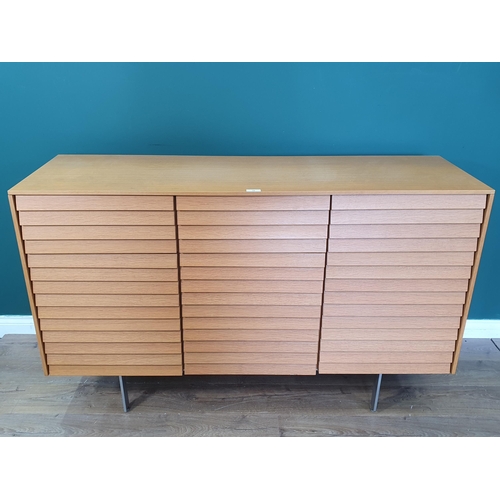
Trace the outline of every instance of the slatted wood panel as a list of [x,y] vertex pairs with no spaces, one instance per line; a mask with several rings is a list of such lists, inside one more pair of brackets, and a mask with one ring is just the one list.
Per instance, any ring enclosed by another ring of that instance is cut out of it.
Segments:
[[133,319],[142,318],[146,319],[157,318],[179,318],[179,307],[83,307],[48,307],[38,306],[38,316],[40,319],[49,318],[59,318],[104,319],[122,319],[129,318]]
[[175,240],[176,234],[174,226],[134,226],[130,225],[124,226],[81,226],[77,227],[71,226],[26,226],[22,227],[22,236],[25,241],[36,240],[42,240],[46,241],[51,240],[82,240],[86,241],[107,240]]
[[358,195],[347,195],[335,196],[332,200],[332,210],[365,210],[363,209],[377,210],[398,209],[396,210],[421,209],[484,209],[486,205],[486,200],[484,195],[472,194],[473,195],[434,194],[430,195],[420,194],[407,194],[403,195],[393,194],[388,195],[372,194],[365,194],[362,198]]
[[94,240],[86,241],[84,246],[79,240],[54,240],[50,241],[36,240],[25,241],[25,247],[27,255],[44,254],[130,254],[175,254],[177,250],[176,240]]
[[36,304],[39,306],[73,306],[80,307],[84,306],[103,307],[113,306],[130,307],[166,307],[179,306],[179,300],[178,295],[140,294],[129,294],[125,295],[119,294],[52,294],[46,294],[40,293],[36,295]]
[[321,295],[312,293],[194,293],[184,292],[182,301],[185,306],[194,304],[199,305],[265,305],[269,306],[273,305],[288,306],[314,306],[321,302]]
[[62,343],[56,342],[48,342],[45,347],[46,354],[181,354],[181,347],[180,343],[167,343],[163,342],[153,343],[130,343],[120,342],[116,343],[110,342],[103,343],[103,342],[96,343],[86,342],[66,342]]
[[165,225],[170,226],[174,225],[174,215],[173,211],[124,211],[110,210],[108,211],[25,211],[20,212],[20,225],[25,226],[104,226],[146,226]]
[[108,210],[113,211],[174,211],[173,196],[135,196],[101,195],[96,196],[90,195],[83,196],[65,195],[59,195],[55,196],[47,195],[19,195],[15,197],[18,211],[79,211],[83,210],[94,211]]
[[183,254],[213,254],[225,253],[234,254],[277,253],[285,253],[289,252],[298,253],[307,252],[324,253],[326,248],[326,239],[299,239],[267,240],[263,239],[259,240],[253,240],[180,240],[180,252]]
[[107,269],[111,268],[132,269],[161,269],[166,268],[177,269],[177,256],[174,254],[109,254],[105,255],[95,254],[87,254],[85,255],[77,254],[57,255],[28,255],[28,263],[31,268],[88,268],[97,269],[102,268]]
[[366,252],[443,252],[443,248],[448,252],[475,252],[477,248],[477,238],[421,238],[413,238],[399,239],[395,238],[385,239],[338,239],[329,241],[328,251],[334,253],[360,252],[362,250]]
[[44,342],[57,343],[64,343],[66,342],[75,343],[79,342],[84,343],[153,343],[166,342],[177,343],[180,347],[180,330],[174,331],[142,331],[138,330],[132,331],[70,331],[62,330],[58,331],[44,330],[43,337]]
[[397,328],[376,328],[372,327],[360,328],[328,328],[324,327],[322,330],[322,341],[345,341],[354,342],[361,341],[366,342],[379,341],[442,341],[446,340],[455,342],[457,335],[457,328],[409,328],[405,327]]
[[50,374],[86,373],[94,375],[117,374],[182,374],[182,368],[177,247],[173,196],[62,196],[21,196],[16,200],[22,232],[48,369]]
[[339,195],[333,197],[326,274],[319,366],[320,373],[449,373],[454,353],[464,306],[486,200],[485,195]]
[[[308,226],[313,225],[328,225],[328,211],[237,211],[228,210],[215,212],[207,211],[196,212],[178,211],[178,225],[183,226],[200,225],[217,226],[269,226],[304,225]],[[250,227],[247,231],[252,231]]]
[[199,293],[204,292],[215,293],[219,292],[228,293],[241,293],[245,294],[258,293],[265,293],[268,298],[268,294],[285,293],[321,294],[323,290],[323,281],[318,279],[314,280],[303,280],[299,281],[287,280],[279,280],[275,281],[266,279],[249,281],[249,280],[204,280],[189,279],[183,281],[183,293],[186,294],[190,292]]
[[347,292],[341,291],[331,292],[327,291],[324,295],[324,304],[355,304],[359,305],[398,304],[425,304],[429,305],[442,304],[458,304],[463,305],[465,301],[465,292],[400,292],[396,294],[392,292]]
[[116,332],[125,331],[180,331],[180,319],[100,319],[62,318],[49,319],[39,320],[43,330],[54,331],[52,330],[65,331],[73,331],[77,332],[90,330],[95,332],[104,331],[112,331]]
[[282,329],[245,329],[241,328],[237,329],[198,329],[190,328],[184,332],[184,341],[197,342],[197,341],[206,342],[210,341],[251,342],[259,341],[260,342],[272,342],[317,342],[318,340],[318,333],[317,329],[304,330]]
[[60,376],[137,376],[138,372],[142,376],[182,376],[182,364],[170,365],[114,365],[109,364],[103,365],[83,365],[79,364],[71,365],[60,365],[52,364],[49,371],[49,375]]
[[185,226],[179,225],[178,229],[180,240],[263,240],[267,239],[271,240],[284,239],[288,240],[299,239],[308,240],[315,239],[326,240],[327,234],[327,225],[286,225],[282,226],[276,225],[265,225],[248,227],[215,225]]
[[185,374],[312,374],[316,372],[330,198],[326,196],[320,197],[181,197],[177,198],[181,276]]
[[[62,294],[66,295],[77,294],[86,295],[101,294],[124,295],[134,294],[138,295],[147,294],[151,295],[155,294],[164,295],[178,295],[179,287],[176,281],[145,282],[137,281],[108,281],[104,282],[46,281],[33,281],[33,287],[35,294]],[[121,297],[126,301],[126,297]]]

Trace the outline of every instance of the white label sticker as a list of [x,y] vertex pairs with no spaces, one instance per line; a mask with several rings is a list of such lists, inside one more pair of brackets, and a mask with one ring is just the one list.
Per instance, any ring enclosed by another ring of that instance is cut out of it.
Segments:
[[249,188],[251,189],[246,189],[246,192],[261,192],[261,189],[253,188]]

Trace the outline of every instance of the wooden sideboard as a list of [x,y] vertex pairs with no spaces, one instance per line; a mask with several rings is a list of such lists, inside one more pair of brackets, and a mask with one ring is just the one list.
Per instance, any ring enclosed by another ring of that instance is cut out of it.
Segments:
[[416,373],[455,373],[494,194],[492,189],[440,157],[397,156],[347,157],[240,157],[59,155],[9,190],[9,198],[45,375],[149,375],[258,374],[281,375]]

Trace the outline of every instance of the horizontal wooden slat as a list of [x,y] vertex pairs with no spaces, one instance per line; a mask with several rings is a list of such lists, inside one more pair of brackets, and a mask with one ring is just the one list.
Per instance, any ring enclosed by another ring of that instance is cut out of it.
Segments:
[[290,365],[292,364],[279,365],[274,362],[269,364],[185,364],[185,374],[188,375],[316,375],[316,365]]
[[325,282],[325,291],[351,291],[374,292],[398,291],[407,292],[417,292],[421,291],[430,292],[467,291],[468,287],[468,279],[453,279],[449,280],[443,279],[327,279]]
[[180,319],[45,319],[41,318],[40,323],[41,331],[92,331],[96,332],[111,331],[121,332],[122,331],[169,331],[180,330]]
[[147,282],[147,281],[160,282],[168,281],[177,282],[178,278],[178,273],[177,269],[94,269],[88,268],[84,269],[76,268],[64,268],[60,269],[54,268],[32,268],[30,271],[31,279],[35,281],[111,281],[116,282],[121,281],[128,282],[132,281]]
[[348,328],[346,329],[372,328],[376,325],[377,328],[383,329],[387,328],[391,329],[395,328],[414,329],[426,328],[433,329],[454,329],[459,327],[460,323],[460,316],[446,317],[434,316],[436,317],[380,317],[382,316],[375,317],[361,316],[357,315],[352,317],[344,316],[338,316],[334,317],[328,316],[323,317],[322,322],[323,328],[330,329],[337,329]]
[[316,280],[323,281],[324,272],[323,268],[274,268],[270,267],[256,268],[232,268],[210,267],[183,267],[181,270],[181,276],[182,280],[269,280],[288,280],[292,281],[303,280]]
[[[177,216],[179,226],[252,226],[287,225],[327,225],[329,220],[329,212],[326,210],[322,211],[221,211],[217,212],[209,211],[178,211]],[[251,232],[253,228],[249,227],[246,231]]]
[[330,292],[326,291],[324,295],[324,303],[327,304],[461,304],[463,305],[465,301],[465,292]]
[[131,365],[125,366],[121,365],[111,366],[94,365],[96,366],[70,365],[53,365],[49,367],[49,375],[62,376],[151,376],[179,376],[183,375],[181,365],[165,366],[158,365],[150,366],[139,365],[135,366]]
[[411,316],[423,316],[427,317],[442,316],[461,316],[463,308],[462,304],[457,305],[453,304],[449,305],[431,305],[427,304],[423,305],[394,305],[390,304],[378,305],[368,304],[361,307],[359,305],[345,304],[334,305],[332,304],[325,304],[323,308],[323,315],[326,316]]
[[106,319],[124,319],[128,318],[132,319],[141,318],[147,319],[166,318],[179,318],[179,307],[38,307],[38,318],[59,318],[63,319],[68,318],[97,319],[101,318]]
[[276,318],[280,317],[287,318],[320,318],[320,306],[274,306],[230,305],[226,306],[220,305],[183,305],[183,317],[186,318],[220,318],[224,317],[231,318],[264,318],[271,317]]
[[264,253],[260,254],[180,254],[180,265],[187,267],[282,267],[286,268],[291,267],[300,267],[305,268],[312,267],[324,269],[325,263],[325,255],[318,253],[271,253],[269,254]]
[[142,294],[159,294],[178,295],[179,290],[179,286],[177,282],[127,282],[123,281],[119,282],[114,282],[110,281],[106,282],[58,281],[33,281],[33,290],[35,294]]
[[317,294],[269,293],[182,293],[182,305],[286,305],[290,306],[295,305],[321,305],[322,301],[322,294]]
[[323,363],[451,363],[453,352],[433,352],[429,351],[425,352],[395,352],[391,351],[379,352],[330,352],[320,351],[320,365]]
[[410,340],[390,341],[371,341],[367,340],[357,341],[331,341],[322,339],[320,349],[322,353],[333,352],[406,352],[453,352],[455,349],[455,341],[451,340],[445,341],[414,341]]
[[337,329],[331,328],[322,328],[321,336],[322,340],[341,341],[380,341],[384,340],[393,341],[442,341],[447,340],[456,341],[458,333],[458,328],[423,328],[419,329],[403,328],[372,328],[369,327],[356,329],[352,328]]
[[147,355],[147,354],[92,354],[47,354],[47,363],[50,365],[181,365],[182,359],[180,354]]
[[334,279],[338,278],[343,279],[362,279],[366,278],[397,279],[469,279],[471,272],[471,266],[327,266],[326,275],[326,279]]
[[336,195],[332,196],[332,210],[349,210],[368,209],[372,210],[389,209],[482,209],[486,206],[486,195],[424,195],[420,194],[410,195],[399,195],[395,194],[383,195],[364,195]]
[[44,347],[45,353],[50,354],[181,354],[181,346],[180,342],[176,343],[166,343],[162,342],[158,343],[127,343],[123,342],[115,343],[109,342],[105,343],[101,342],[100,343],[64,342],[65,343],[45,342]]
[[368,224],[335,224],[330,226],[329,238],[334,239],[363,239],[370,238],[380,239],[395,238],[399,239],[403,238],[441,238],[445,239],[454,238],[478,238],[480,230],[480,224],[410,224],[406,223],[396,224]]
[[42,331],[42,338],[44,342],[101,343],[106,343],[110,342],[115,343],[156,343],[160,342],[173,343],[180,343],[181,339],[180,330],[176,331],[133,331],[129,332],[123,331],[77,331],[63,330],[61,331]]
[[317,352],[309,353],[282,353],[278,356],[274,353],[258,352],[260,353],[185,353],[184,358],[186,365],[191,364],[204,363],[227,364],[269,364],[273,363],[278,365],[289,364],[299,365],[300,364],[310,364],[315,366],[317,361]]
[[336,363],[332,364],[324,363],[319,363],[319,373],[322,374],[408,374],[448,374],[452,371],[450,363],[362,363]]
[[327,235],[327,225],[309,225],[257,226],[253,227],[227,226],[199,226],[178,226],[179,240],[234,240],[241,239],[245,240],[273,239],[325,239]]
[[433,210],[412,210],[397,209],[393,210],[331,210],[331,225],[346,224],[352,225],[357,224],[458,224],[481,223],[483,216],[483,210],[476,209],[458,210],[460,209],[441,210],[437,209]]
[[281,240],[179,240],[180,253],[262,253],[324,253],[326,250],[326,239],[313,239],[309,240],[305,239],[285,239]]
[[140,225],[153,226],[171,226],[175,224],[174,211],[62,211],[20,211],[19,216],[20,226],[111,226],[115,225],[130,226]]
[[25,250],[27,254],[155,254],[176,253],[177,247],[175,240],[88,240],[84,241],[76,240],[29,240],[25,242]]
[[317,348],[319,336],[318,329],[308,330],[272,330],[268,329],[256,330],[231,329],[227,330],[215,330],[201,329],[197,330],[191,329],[184,329],[183,336],[185,342],[196,341],[254,341],[277,342],[314,342]]
[[185,317],[183,320],[183,326],[184,330],[192,329],[197,330],[209,330],[213,329],[218,330],[228,329],[259,330],[266,330],[289,329],[294,330],[301,329],[308,330],[319,329],[319,318],[275,318],[269,317],[263,318],[259,317],[239,318],[227,318],[223,317],[215,318],[205,318]]
[[107,226],[26,226],[22,228],[22,235],[24,240],[130,240],[175,240],[176,236],[175,226],[160,226],[115,226],[109,225]]
[[101,294],[35,294],[35,301],[37,306],[99,306],[104,307],[108,306],[123,307],[152,307],[179,306],[179,296],[175,295],[143,294],[145,295]]
[[414,238],[398,239],[394,238],[380,239],[373,238],[371,239],[330,239],[328,245],[328,252],[332,253],[337,252],[444,252],[474,252],[477,247],[477,238]]
[[242,281],[220,280],[183,280],[182,287],[183,292],[208,292],[212,293],[219,292],[256,293],[310,293],[315,294],[322,293],[323,287],[323,282],[319,280],[311,281],[307,281],[303,280],[299,281],[282,280],[276,281],[264,280],[256,281],[246,280]]
[[327,265],[362,266],[375,266],[379,265],[384,266],[423,266],[427,265],[432,266],[472,266],[475,252],[423,252],[375,253],[367,252],[365,253],[329,253],[327,259]]
[[210,197],[198,196],[194,197],[190,196],[177,196],[177,209],[180,211],[225,211],[229,210],[233,211],[240,210],[246,211],[253,210],[328,210],[330,206],[330,196],[247,196],[227,196],[223,197],[217,196]]
[[108,254],[104,255],[96,254],[87,255],[73,254],[69,255],[65,254],[60,255],[28,255],[28,267],[33,268],[102,268],[143,269],[147,269],[151,268],[158,269],[166,268],[173,269],[177,268],[177,254]]
[[77,210],[128,210],[151,211],[155,210],[166,211],[173,211],[173,196],[131,196],[101,195],[97,196],[87,195],[83,196],[63,195],[52,196],[50,195],[40,195],[36,196],[28,195],[18,195],[16,198],[16,205],[18,210],[48,211],[53,210],[68,210],[72,211]]
[[281,353],[312,353],[317,355],[318,342],[288,342],[284,341],[276,342],[268,341],[264,342],[240,341],[199,341],[195,342],[184,342],[184,352],[187,353]]

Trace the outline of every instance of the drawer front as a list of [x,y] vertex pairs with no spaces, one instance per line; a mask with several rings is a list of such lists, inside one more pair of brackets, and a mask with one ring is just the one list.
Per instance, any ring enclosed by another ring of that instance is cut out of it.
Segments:
[[205,225],[203,226],[187,226],[179,225],[178,229],[179,233],[179,237],[182,245],[182,240],[275,240],[284,239],[288,240],[299,239],[305,240],[318,239],[326,242],[327,234],[327,225],[270,225],[242,226]]
[[456,345],[486,201],[486,197],[481,195],[343,195],[333,196],[327,260],[319,367],[320,373],[449,373]]
[[126,211],[110,210],[108,211],[26,211],[19,212],[19,218],[21,226],[131,226],[170,226],[174,225],[174,211]]
[[125,225],[121,226],[109,225],[102,225],[100,226],[23,226],[21,230],[24,241],[37,240],[49,241],[74,240],[89,242],[93,245],[98,244],[96,242],[118,240],[142,240],[146,241],[155,240],[175,240],[176,236],[175,226],[135,226]]
[[260,197],[177,197],[182,299],[185,374],[312,374],[316,373],[330,199],[326,197]]
[[414,209],[418,210],[423,209],[427,210],[432,209],[436,210],[447,209],[484,209],[486,205],[486,197],[483,195],[441,195],[437,194],[427,195],[418,194],[412,195],[398,195],[390,194],[388,195],[345,195],[332,197],[332,210],[363,210],[367,209],[372,210],[405,210]]
[[177,210],[182,211],[220,211],[224,212],[229,211],[233,212],[242,211],[304,211],[317,210],[328,211],[330,208],[330,196],[262,196],[216,196],[210,197],[198,196],[194,197],[190,196],[181,196],[177,197]]
[[221,254],[181,254],[180,259],[180,263],[181,267],[239,267],[244,268],[249,267],[266,268],[264,267],[281,268],[319,268],[323,269],[325,265],[325,258],[323,253],[274,253],[270,254],[264,253],[253,254],[223,253]]
[[96,375],[119,374],[140,375],[145,373],[182,375],[182,366],[177,249],[173,197],[151,196],[23,196],[16,199],[37,312],[49,374],[79,374]]
[[[216,212],[205,211],[201,212],[178,212],[178,225],[183,226],[271,226],[277,225],[280,226],[289,225],[293,226],[298,225],[328,225],[328,211],[324,211],[238,211]],[[251,231],[251,227],[247,230]]]
[[175,240],[145,240],[87,240],[83,246],[80,240],[31,240],[25,241],[25,250],[28,255],[32,255],[47,254],[51,255],[66,254],[97,254],[101,255],[118,254],[133,254],[137,255],[152,254],[176,254],[177,250],[177,245]]
[[101,211],[105,210],[118,211],[168,211],[172,212],[174,209],[172,196],[130,196],[108,195],[85,196],[65,195],[59,195],[55,196],[47,195],[42,196],[30,195],[18,195],[16,199],[17,210],[21,212],[26,211],[78,211],[82,210],[93,211]]
[[280,240],[266,239],[244,240],[180,240],[180,254],[220,254],[222,253],[235,254],[288,253],[324,253],[326,249],[326,239],[284,239]]

